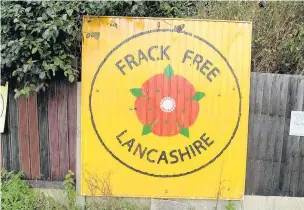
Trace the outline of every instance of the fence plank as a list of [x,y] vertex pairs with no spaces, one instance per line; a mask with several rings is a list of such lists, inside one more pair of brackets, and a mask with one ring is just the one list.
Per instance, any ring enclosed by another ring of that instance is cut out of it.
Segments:
[[29,123],[30,127],[29,128],[30,149],[30,154],[31,160],[30,158],[31,166],[31,173],[32,179],[39,179],[40,177],[40,156],[38,127],[38,123],[37,102],[37,96],[36,92],[31,92],[29,97],[28,99],[28,103]]
[[31,179],[31,174],[30,155],[30,145],[29,134],[28,113],[28,99],[22,96],[18,98],[18,112],[19,132],[20,153],[21,165],[21,169],[27,179]]
[[62,81],[60,81],[57,87],[58,87],[58,96],[57,100],[58,110],[58,127],[60,158],[60,174],[62,178],[68,173],[69,167],[69,152],[68,147],[69,149],[68,142],[68,132],[67,111],[67,93],[68,91],[66,82]]
[[257,78],[256,85],[257,83],[256,94],[256,99],[254,108],[253,121],[254,119],[253,126],[253,131],[252,131],[254,136],[255,142],[254,146],[252,148],[253,150],[252,155],[253,157],[252,166],[254,169],[255,175],[253,178],[252,182],[253,187],[252,192],[254,194],[259,193],[261,183],[260,181],[263,176],[263,170],[260,157],[260,150],[261,140],[263,136],[262,133],[264,121],[265,120],[261,114],[262,107],[263,103],[263,92],[265,84],[266,79],[261,74],[257,74]]
[[291,95],[292,91],[292,87],[293,85],[291,79],[291,77],[286,78],[288,77],[284,78],[285,82],[288,83],[288,92],[285,103],[286,103],[286,110],[285,119],[283,141],[282,156],[281,160],[280,179],[280,193],[283,195],[289,195],[289,187],[290,173],[288,173],[288,166],[289,164],[287,163],[288,159],[288,145],[290,142],[289,132],[290,118],[290,113],[292,109],[290,102]]
[[[297,196],[300,171],[300,156],[301,152],[300,141],[300,136],[292,136],[292,141],[289,148],[290,150],[291,155],[289,158],[291,159],[290,163],[291,167],[290,184],[290,195],[293,196]],[[295,85],[294,94],[292,94],[293,102],[292,101],[293,107],[293,111],[303,111],[302,107],[304,99],[304,93],[302,88],[301,90],[301,79],[297,77],[293,77],[293,83],[297,85]]]
[[284,140],[282,156],[282,165],[280,173],[280,188],[283,195],[296,196],[297,192],[298,177],[299,171],[298,166],[299,168],[299,157],[300,153],[299,142],[299,137],[295,136],[289,136],[289,132],[290,120],[291,111],[295,111],[302,108],[302,104],[298,103],[298,87],[299,85],[297,79],[294,77],[289,77],[288,98],[286,102],[287,106],[286,107],[286,113],[284,131]]
[[1,151],[2,158],[1,159],[1,167],[6,168],[4,169],[10,170],[11,166],[10,165],[10,147],[9,134],[7,131],[3,133],[1,133]]
[[265,157],[266,163],[266,174],[268,174],[268,176],[265,181],[265,185],[267,186],[266,191],[266,195],[271,195],[274,191],[274,187],[275,187],[273,182],[274,178],[273,170],[275,163],[274,157],[275,153],[276,141],[276,136],[279,125],[278,117],[276,115],[278,109],[278,105],[277,101],[279,97],[279,93],[278,90],[280,83],[279,84],[279,79],[277,75],[273,76],[270,75],[271,80],[272,82],[270,92],[268,110],[269,132],[267,148],[267,152]]
[[7,111],[5,123],[4,127],[4,131],[5,132],[1,133],[1,148],[0,146],[1,152],[1,169],[2,167],[8,170],[10,170],[11,166],[10,165],[11,161],[10,160],[10,134],[8,129],[9,125],[9,121],[6,119],[9,119],[9,100],[7,103]]
[[[297,197],[304,197],[304,137],[300,137],[300,146],[299,144],[300,152],[300,158],[299,171],[299,175],[298,188]],[[300,93],[304,93],[304,78],[301,78],[300,87],[299,93],[300,91]],[[304,99],[302,98],[303,103],[302,104],[302,109],[304,112]],[[302,95],[303,98],[303,94]]]
[[18,127],[18,105],[16,100],[14,97],[14,89],[10,86],[8,92],[9,110],[8,108],[9,118],[6,119],[9,120],[9,126],[8,131],[10,134],[10,154],[11,166],[10,170],[19,171],[20,169],[20,165],[19,146]]
[[56,82],[50,84],[49,90],[48,103],[48,112],[49,140],[49,146],[50,152],[49,150],[50,160],[50,169],[51,179],[54,180],[60,180],[60,164],[59,160],[60,156],[59,152],[59,148],[58,127],[58,120],[57,101],[58,95],[56,86]]
[[[254,111],[256,95],[257,90],[256,92],[257,85],[256,80],[257,74],[252,72],[251,76],[250,93],[250,98],[249,103],[250,101],[249,114],[249,119],[248,138],[247,155],[246,180],[253,180],[254,178],[254,161],[253,163],[254,157],[253,148],[255,143],[254,132],[254,118],[255,120]],[[249,194],[254,191],[253,190],[254,186],[253,181],[246,183],[245,194]]]
[[37,96],[38,112],[39,131],[40,151],[40,172],[43,179],[47,179],[50,177],[50,173],[49,152],[49,145],[48,124],[48,92],[39,92]]
[[[259,180],[260,186],[259,184],[258,193],[261,194],[268,195],[269,193],[269,188],[268,184],[271,183],[270,180],[271,179],[270,174],[270,170],[272,167],[272,162],[267,158],[267,154],[269,149],[269,142],[272,130],[272,123],[269,117],[269,115],[271,91],[273,83],[273,79],[272,75],[263,74],[262,76],[265,81],[263,91],[263,97],[261,102],[262,104],[261,111],[260,109],[263,124],[260,124],[261,128],[260,127],[261,135],[259,141],[260,141],[258,155],[258,159],[260,162],[260,168],[261,168]],[[266,141],[264,140],[267,139]]]
[[271,195],[279,195],[280,193],[279,180],[280,182],[280,173],[281,161],[283,145],[284,130],[285,118],[285,114],[286,104],[281,101],[286,101],[288,92],[288,83],[287,85],[288,79],[286,83],[283,76],[284,75],[276,75],[276,80],[274,88],[272,89],[273,95],[271,114],[273,117],[276,123],[275,141],[273,157],[272,156],[273,160],[274,163],[272,169],[273,178],[272,179],[272,190]]
[[70,170],[76,173],[76,149],[77,129],[77,84],[76,82],[74,83],[69,85],[68,88],[68,126],[69,150],[69,165]]

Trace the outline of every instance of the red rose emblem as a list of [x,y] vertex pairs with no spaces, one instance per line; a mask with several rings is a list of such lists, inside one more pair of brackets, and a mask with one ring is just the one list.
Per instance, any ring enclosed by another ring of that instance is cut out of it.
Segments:
[[175,75],[171,65],[168,65],[163,74],[158,74],[153,76],[144,83],[141,88],[137,88],[131,89],[132,94],[137,97],[135,104],[135,108],[138,119],[144,126],[142,131],[142,135],[145,135],[151,132],[158,136],[173,136],[179,134],[179,133],[189,138],[189,127],[194,124],[197,118],[199,110],[199,105],[198,101],[206,95],[201,92],[196,92],[194,86],[185,78],[179,75]]

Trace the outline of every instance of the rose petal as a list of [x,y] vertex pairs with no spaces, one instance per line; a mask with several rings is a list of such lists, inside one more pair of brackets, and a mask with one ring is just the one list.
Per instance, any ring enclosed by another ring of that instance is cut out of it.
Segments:
[[153,123],[151,129],[154,134],[160,136],[173,136],[179,133],[180,129],[179,130],[179,126],[176,120],[172,120],[172,116],[165,114],[161,116],[163,117],[158,117]]
[[156,110],[155,108],[156,104],[156,100],[152,98],[142,97],[137,97],[136,101],[135,102],[135,108],[137,116],[139,120],[143,125],[147,125],[151,123],[156,117]]
[[196,121],[199,111],[199,105],[197,101],[193,100],[187,100],[183,102],[180,102],[177,106],[177,117],[179,124],[183,127],[187,128],[194,124],[195,120]]
[[174,98],[178,101],[184,101],[191,98],[195,95],[195,89],[193,85],[185,78],[181,76],[177,75],[174,76],[170,78],[170,96]]
[[169,84],[168,80],[164,74],[159,74],[155,75],[149,79],[143,84],[141,89],[142,93],[150,98],[158,98],[158,100],[161,100],[161,98],[168,95],[169,89]]

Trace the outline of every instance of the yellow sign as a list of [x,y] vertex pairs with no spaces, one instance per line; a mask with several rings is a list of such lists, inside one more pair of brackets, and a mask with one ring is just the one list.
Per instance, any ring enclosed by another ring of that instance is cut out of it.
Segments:
[[81,191],[83,195],[100,195],[157,197],[241,199],[244,193],[249,101],[251,22],[238,22],[145,18],[101,17],[85,17],[83,21],[82,97],[82,157],[81,166],[82,170]]
[[5,86],[2,86],[1,84],[0,99],[0,132],[3,133],[4,131],[6,115],[7,100],[8,94],[8,83],[6,83]]

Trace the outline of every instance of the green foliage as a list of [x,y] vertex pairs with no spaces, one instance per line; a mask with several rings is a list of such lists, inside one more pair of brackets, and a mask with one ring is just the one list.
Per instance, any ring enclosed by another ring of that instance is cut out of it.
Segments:
[[34,192],[30,189],[29,185],[25,183],[22,179],[23,176],[21,172],[17,173],[17,174],[3,170],[2,172],[1,170],[1,209],[6,210],[17,210],[21,209],[26,210],[33,210],[35,206],[35,196]]
[[174,72],[171,65],[169,64],[168,64],[165,69],[164,71],[164,75],[168,78],[166,79],[170,79],[174,74]]
[[225,207],[226,210],[236,210],[235,204],[233,202],[229,201],[229,202]]
[[112,2],[108,1],[32,1],[2,1],[1,4],[1,37],[1,70],[2,68],[1,83],[3,84],[8,80],[16,86],[16,98],[20,95],[27,95],[32,90],[37,91],[44,90],[51,79],[66,78],[72,83],[80,72],[73,64],[74,59],[80,60],[80,51],[82,36],[81,29],[82,15],[96,15],[101,16],[105,15],[120,16],[138,16],[173,17],[178,16],[182,17],[194,15],[194,4],[190,2],[165,2],[123,1]]
[[152,132],[151,127],[153,123],[152,121],[151,123],[145,126],[143,126],[142,133],[142,135],[146,135]]
[[142,93],[140,88],[134,88],[130,89],[130,91],[132,94],[133,95],[136,97],[144,97],[144,95]]
[[[23,175],[20,171],[19,173],[9,172],[4,169],[1,173],[1,209],[6,210],[41,210],[39,209],[48,210],[81,210],[80,206],[77,205],[76,201],[77,193],[75,187],[74,177],[74,173],[70,171],[65,177],[64,183],[66,195],[64,205],[57,200],[51,197],[39,192],[35,193],[30,187],[27,182],[23,179]],[[128,200],[120,198],[115,198],[110,196],[106,196],[103,198],[96,198],[88,200],[85,204],[85,209],[90,210],[149,210],[148,206],[140,203],[132,202]]]
[[[217,2],[213,1],[205,2],[179,1],[175,2],[163,1],[1,1],[1,71],[1,83],[3,84],[7,81],[15,85],[16,97],[20,95],[27,95],[32,90],[36,91],[45,90],[50,80],[64,78],[73,83],[79,74],[79,69],[73,64],[77,62],[80,67],[80,53],[82,36],[81,29],[83,15],[110,16],[141,16],[164,17],[199,18],[208,19],[248,20],[253,22],[252,55],[252,66],[254,71],[278,73],[304,74],[304,2],[267,2],[266,7],[260,8],[257,2],[244,1],[234,2]],[[96,39],[103,34],[90,34]]]
[[196,101],[200,101],[201,99],[205,97],[205,93],[203,92],[196,92],[195,94],[191,99]]
[[74,179],[74,173],[71,171],[69,171],[68,174],[66,174],[64,182],[65,190],[67,194],[66,198],[67,202],[67,205],[68,209],[73,210],[75,210],[80,209],[76,203],[77,192],[76,191]]
[[260,8],[257,2],[243,1],[235,2],[200,2],[198,8],[199,12],[198,17],[203,18],[222,19],[248,21],[252,21],[253,26],[252,49],[252,71],[290,74],[304,74],[304,2],[267,2],[266,7]]
[[66,176],[66,180],[64,181],[66,192],[66,206],[60,203],[51,197],[47,196],[42,193],[35,193],[30,187],[23,179],[23,174],[20,172],[16,173],[3,170],[1,173],[1,209],[6,210],[31,210],[35,209],[54,210],[76,210],[80,209],[76,204],[76,198],[77,194],[74,186],[75,186],[73,178],[74,176],[72,172],[69,172]]
[[1,21],[2,25],[1,30],[2,41],[1,46],[1,51],[2,57],[1,68],[3,72],[3,76],[16,78],[17,82],[16,96],[25,95],[31,90],[37,91],[41,89],[45,89],[47,82],[60,70],[72,82],[77,74],[77,70],[72,67],[72,61],[75,57],[75,53],[79,47],[79,27],[75,21],[69,21],[74,18],[72,13],[73,3],[69,3],[68,7],[64,7],[60,2],[1,2]]

